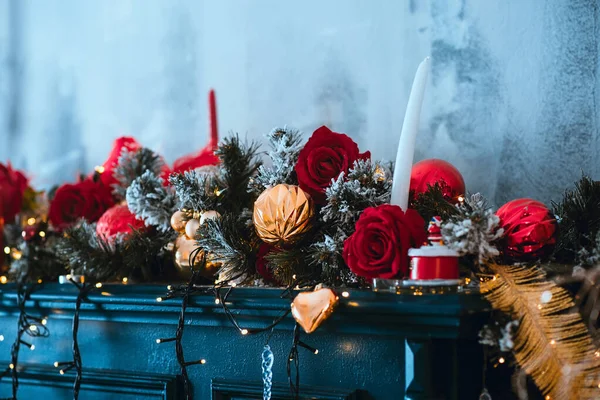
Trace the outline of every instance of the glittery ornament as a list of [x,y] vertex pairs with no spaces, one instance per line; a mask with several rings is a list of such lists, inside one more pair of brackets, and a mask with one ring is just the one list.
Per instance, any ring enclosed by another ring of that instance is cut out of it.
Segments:
[[188,221],[187,222],[185,226],[185,235],[186,235],[188,239],[195,239],[196,233],[200,226],[200,223],[198,219],[193,218]]
[[264,242],[280,246],[283,245],[292,244],[300,239],[311,227],[311,220],[314,214],[314,209],[313,202],[310,196],[297,186],[283,184],[279,184],[264,191],[255,202],[254,206],[253,221],[258,235]]
[[171,216],[170,221],[171,226],[176,232],[181,233],[179,234],[185,233],[185,228],[186,224],[189,219],[189,217],[185,212],[178,210]]
[[301,327],[309,334],[315,331],[333,312],[335,307],[339,301],[338,297],[331,289],[323,288],[312,292],[303,292],[298,294],[294,299],[291,305],[292,315]]
[[552,250],[556,242],[557,225],[555,219],[546,206],[542,203],[535,200],[525,198],[511,201],[507,203],[498,210],[496,214],[500,219],[500,227],[504,229],[503,242],[503,248],[506,255],[512,258],[521,259],[529,259],[542,257],[549,254]]
[[466,190],[464,180],[460,172],[450,163],[440,159],[425,159],[413,165],[411,173],[410,186],[410,191],[414,191],[416,195],[428,191],[428,186],[432,186],[439,182],[442,189],[443,194],[446,200],[456,202],[459,196],[464,195]]

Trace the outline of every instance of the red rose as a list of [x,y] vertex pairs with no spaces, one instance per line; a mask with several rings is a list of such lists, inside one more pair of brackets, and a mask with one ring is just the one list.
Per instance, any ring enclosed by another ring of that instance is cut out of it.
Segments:
[[5,223],[13,223],[17,214],[21,211],[23,201],[24,193],[28,186],[28,180],[22,172],[13,169],[9,162],[6,166],[0,163],[0,211],[0,217],[3,217]]
[[347,265],[356,275],[367,278],[381,278],[385,279],[398,278],[407,275],[409,263],[408,252],[409,248],[421,246],[426,240],[425,224],[423,218],[414,209],[408,209],[405,214],[400,207],[386,204],[365,209],[355,226],[355,232],[344,242],[343,258]]
[[87,179],[76,184],[65,184],[58,188],[51,202],[48,216],[51,223],[56,229],[61,230],[70,226],[83,217],[89,222],[94,222],[98,220],[106,210],[114,204],[110,189],[100,182],[95,182],[90,179]]
[[136,219],[135,215],[131,213],[126,205],[116,205],[105,212],[98,221],[96,227],[96,232],[98,236],[104,238],[105,240],[112,241],[117,235],[122,233],[126,235],[132,232],[132,229],[139,230],[144,229],[145,225],[143,221]]
[[370,158],[370,152],[360,154],[357,144],[345,134],[333,132],[323,125],[315,131],[299,154],[298,161],[295,168],[299,185],[303,190],[310,194],[317,203],[325,202],[325,191],[333,179],[337,178],[341,172],[347,172],[353,165],[356,160]]
[[105,186],[112,189],[112,185],[117,183],[117,181],[113,176],[114,170],[118,164],[118,160],[122,153],[123,148],[125,148],[129,151],[135,151],[141,149],[142,146],[137,142],[135,138],[129,137],[120,137],[114,141],[113,147],[107,159],[102,166],[104,171],[100,175],[100,179]]

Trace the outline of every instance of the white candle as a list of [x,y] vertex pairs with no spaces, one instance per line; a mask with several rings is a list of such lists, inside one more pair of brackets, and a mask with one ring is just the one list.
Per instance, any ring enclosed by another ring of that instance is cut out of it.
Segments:
[[400,206],[403,210],[407,210],[409,197],[410,177],[412,168],[416,138],[418,132],[420,115],[430,64],[430,57],[426,57],[421,63],[418,68],[415,76],[407,106],[398,148],[393,177],[393,184],[391,194],[391,204]]

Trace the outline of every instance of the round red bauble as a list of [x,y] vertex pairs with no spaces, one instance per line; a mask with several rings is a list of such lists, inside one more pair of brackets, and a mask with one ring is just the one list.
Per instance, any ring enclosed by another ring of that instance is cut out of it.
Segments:
[[426,192],[429,186],[433,186],[438,182],[442,188],[444,197],[449,201],[455,200],[466,192],[464,179],[458,169],[448,162],[440,159],[428,159],[415,163],[412,168],[410,183],[410,190],[416,195]]
[[557,225],[555,219],[548,208],[543,203],[531,199],[525,198],[511,201],[502,206],[496,213],[500,220],[500,227],[504,230],[503,241],[503,249],[506,256],[518,259],[530,259],[542,257],[548,255],[552,250],[556,242]]
[[144,222],[140,220],[136,219],[135,215],[131,213],[126,205],[116,205],[105,212],[98,221],[96,227],[96,234],[106,240],[111,241],[119,234],[130,234],[134,228],[136,230],[141,230],[145,228]]

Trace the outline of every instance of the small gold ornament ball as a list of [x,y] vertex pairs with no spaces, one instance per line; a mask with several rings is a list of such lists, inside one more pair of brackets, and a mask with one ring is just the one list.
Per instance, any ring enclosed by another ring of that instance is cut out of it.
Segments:
[[221,216],[217,211],[211,210],[209,211],[203,212],[200,217],[200,222],[199,220],[200,225],[203,225],[207,220],[211,219],[216,219],[220,217]]
[[174,230],[179,233],[184,233],[185,231],[186,224],[189,218],[188,218],[184,212],[180,211],[176,211],[171,217],[170,222],[171,225]]
[[[175,263],[178,268],[180,276],[187,279],[191,276],[190,254],[198,247],[195,240],[189,239],[184,235],[180,235],[175,242],[176,251],[175,252]],[[213,261],[211,256],[207,253],[207,260],[203,271],[201,271],[201,275],[209,277],[214,275],[221,265],[220,263]],[[194,259],[194,268],[198,268],[204,254],[204,251],[200,251]]]
[[193,239],[196,237],[196,233],[200,226],[200,223],[198,219],[191,219],[186,223],[185,228],[185,235],[186,235],[188,239]]
[[256,201],[254,205],[253,220],[257,234],[264,242],[280,246],[292,244],[299,240],[311,227],[312,218],[314,214],[314,205],[310,196],[299,187],[294,185],[280,184],[264,191]]

